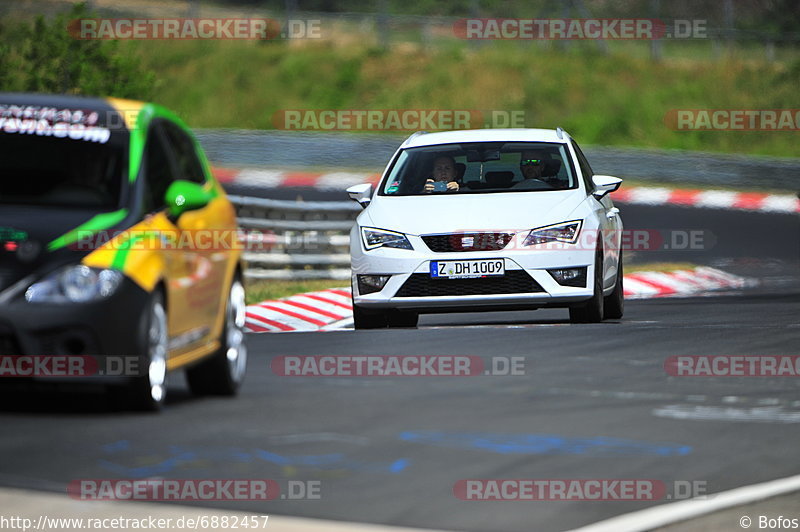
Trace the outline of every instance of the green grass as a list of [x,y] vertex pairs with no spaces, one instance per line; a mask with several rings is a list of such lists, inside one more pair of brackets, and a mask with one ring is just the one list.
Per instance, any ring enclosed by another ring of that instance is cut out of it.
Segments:
[[678,262],[672,263],[668,262],[658,263],[653,263],[631,264],[627,262],[624,267],[625,274],[644,272],[668,272],[680,270],[691,270],[697,267],[698,265],[686,262]]
[[268,300],[278,299],[288,297],[300,293],[324,290],[331,288],[340,288],[349,284],[347,280],[300,280],[296,281],[288,280],[255,280],[246,282],[246,300],[247,304],[253,304]]
[[796,88],[800,79],[800,59],[770,63],[759,59],[727,57],[718,60],[696,59],[668,59],[659,64],[635,55],[616,53],[606,56],[585,48],[563,51],[497,42],[474,50],[459,43],[428,49],[400,45],[384,52],[367,44],[338,45],[330,41],[304,42],[297,45],[229,41],[213,42],[180,41],[176,42],[126,42],[161,79],[155,88],[156,100],[176,110],[194,127],[274,128],[273,115],[283,109],[448,109],[524,111],[526,127],[564,127],[583,144],[639,146],[797,157],[797,132],[676,131],[665,125],[664,118],[671,109],[792,109],[796,106]]
[[[797,87],[800,83],[800,47],[787,45],[775,47],[775,61],[767,61],[763,43],[739,43],[731,51],[703,39],[664,42],[664,60],[655,63],[649,56],[649,41],[609,41],[607,56],[599,52],[593,41],[574,41],[567,43],[508,41],[473,43],[455,39],[450,28],[440,28],[429,44],[422,45],[417,30],[406,28],[392,36],[388,51],[378,47],[375,32],[336,23],[324,39],[261,42],[229,40],[119,41],[120,58],[133,53],[157,79],[151,83],[143,75],[126,82],[126,87],[144,79],[152,99],[177,111],[192,127],[272,129],[277,112],[294,109],[444,109],[523,112],[525,127],[564,127],[583,144],[649,147],[797,157],[797,132],[676,131],[664,122],[669,111],[679,109],[797,109]],[[21,46],[12,30],[31,17],[31,12],[6,8],[0,42],[0,87],[15,88],[14,80],[39,75],[28,60],[3,64],[3,50]],[[95,63],[90,52],[97,43],[69,40],[68,49],[83,48],[88,58],[64,63],[82,72]],[[39,8],[67,5],[61,2],[34,0],[30,7]],[[59,55],[46,73],[57,77],[62,60]],[[204,2],[204,8],[216,14],[214,2]],[[11,59],[22,57],[24,50],[8,54]],[[108,8],[112,1],[97,2]]]

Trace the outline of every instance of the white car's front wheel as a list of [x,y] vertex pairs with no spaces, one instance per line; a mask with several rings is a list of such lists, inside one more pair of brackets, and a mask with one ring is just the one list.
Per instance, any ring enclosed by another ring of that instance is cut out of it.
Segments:
[[569,308],[570,321],[573,323],[600,323],[604,318],[603,276],[603,252],[601,248],[598,248],[595,259],[594,278],[593,285],[594,289],[592,298],[586,302]]
[[417,327],[419,316],[416,312],[396,310],[393,310],[388,313],[387,319],[389,328],[413,328]]
[[621,251],[618,261],[618,269],[614,291],[608,296],[604,298],[604,319],[619,319],[623,317],[624,311],[624,288],[623,284],[624,276],[622,255]]
[[356,330],[386,328],[388,325],[388,313],[383,311],[366,311],[354,303],[352,305],[353,309],[354,327]]

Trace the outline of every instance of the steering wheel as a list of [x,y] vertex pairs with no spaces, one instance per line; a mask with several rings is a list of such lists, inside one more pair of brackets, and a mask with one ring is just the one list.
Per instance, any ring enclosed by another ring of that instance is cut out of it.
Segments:
[[554,189],[554,187],[545,181],[541,179],[535,178],[529,178],[531,179],[526,179],[515,184],[510,188],[521,190],[545,190]]

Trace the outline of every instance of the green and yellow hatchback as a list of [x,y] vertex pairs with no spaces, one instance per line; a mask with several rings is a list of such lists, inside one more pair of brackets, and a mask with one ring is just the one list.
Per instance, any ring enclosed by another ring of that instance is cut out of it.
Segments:
[[0,93],[0,354],[5,358],[25,356],[126,357],[137,361],[135,374],[124,374],[110,383],[147,409],[158,409],[164,404],[167,372],[185,368],[189,388],[196,394],[234,395],[244,379],[247,354],[244,339],[245,297],[234,207],[213,175],[200,145],[185,124],[169,110],[154,104],[126,100]]

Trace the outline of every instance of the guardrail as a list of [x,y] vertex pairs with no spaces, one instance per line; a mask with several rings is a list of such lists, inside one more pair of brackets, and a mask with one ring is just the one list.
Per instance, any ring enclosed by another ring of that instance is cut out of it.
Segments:
[[[324,168],[333,171],[354,170],[380,172],[407,135],[366,133],[356,134],[245,130],[197,130],[197,134],[210,159],[215,165],[228,168],[289,168],[302,172],[312,160],[314,171]],[[720,154],[675,150],[609,147],[584,145],[583,150],[596,173],[653,182],[657,187],[665,184],[733,187],[796,190],[800,179],[800,158],[785,158]]]
[[236,208],[238,222],[245,235],[245,247],[244,258],[247,263],[245,277],[253,279],[350,279],[349,232],[361,207],[353,202],[302,202],[266,199],[231,195],[229,198]]
[[[245,277],[253,279],[338,279],[345,280],[350,278],[349,233],[362,207],[353,202],[326,201],[320,202],[304,202],[268,199],[234,195],[227,196],[235,206],[238,222],[243,231],[244,258],[247,263]],[[786,211],[787,206],[781,206],[780,212]],[[733,204],[736,199],[729,199],[729,205]],[[794,212],[796,206],[791,206],[790,212]],[[776,206],[773,204],[769,210],[774,211]]]

